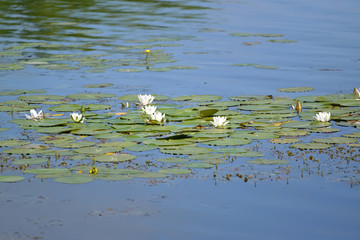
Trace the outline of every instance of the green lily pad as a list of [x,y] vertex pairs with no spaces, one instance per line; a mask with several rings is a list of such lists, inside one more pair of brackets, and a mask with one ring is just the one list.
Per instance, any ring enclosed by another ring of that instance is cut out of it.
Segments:
[[183,167],[194,168],[212,168],[214,165],[208,162],[197,162],[199,163],[192,162],[194,163],[190,163],[183,165]]
[[128,151],[139,152],[149,151],[157,149],[158,147],[154,145],[133,145],[135,146],[130,146],[126,148]]
[[11,128],[0,128],[0,132],[9,130]]
[[0,182],[5,182],[10,183],[19,182],[24,180],[24,177],[22,176],[10,175],[6,175],[8,176],[0,176]]
[[218,152],[226,154],[231,154],[229,155],[234,154],[244,153],[249,152],[245,149],[239,148],[234,148],[227,147],[223,148],[215,149],[216,152]]
[[94,157],[93,160],[100,162],[122,162],[132,160],[136,158],[136,156],[129,154],[121,153],[123,154],[116,154],[100,156]]
[[81,100],[92,100],[104,98],[111,98],[117,96],[113,94],[95,93],[85,93],[83,94],[75,94],[67,95],[67,98]]
[[200,117],[208,117],[213,115],[219,111],[218,109],[208,109],[200,111]]
[[258,159],[254,160],[248,160],[247,162],[252,164],[265,165],[284,165],[289,163],[289,161],[282,160],[278,159]]
[[100,83],[98,84],[89,84],[82,86],[85,88],[102,88],[111,87],[115,85],[111,83]]
[[80,154],[94,155],[98,155],[115,152],[119,152],[122,151],[122,148],[112,147],[85,147],[77,149],[74,151]]
[[310,87],[292,87],[290,88],[284,88],[278,89],[278,91],[283,92],[306,92],[314,90],[314,88]]
[[61,168],[41,168],[39,169],[27,169],[23,172],[26,173],[34,174],[47,175],[66,174],[71,174],[71,171],[69,169]]
[[203,102],[216,101],[221,99],[222,98],[221,96],[211,95],[190,95],[192,96],[185,95],[187,96],[178,97],[174,97],[173,100],[178,101],[182,101],[199,102]]
[[178,175],[188,174],[193,172],[192,171],[187,169],[174,168],[170,168],[168,169],[161,169],[160,168],[159,173],[169,174]]
[[60,183],[75,184],[79,184],[88,183],[93,181],[93,178],[85,176],[80,176],[72,175],[74,176],[66,177],[59,177],[54,179],[55,181]]
[[201,154],[210,153],[214,151],[214,150],[210,148],[191,146],[186,146],[170,147],[170,146],[168,147],[160,148],[160,152],[169,154],[188,155]]
[[221,146],[234,146],[245,145],[251,143],[251,140],[247,139],[233,138],[223,138],[225,139],[221,139],[212,141],[205,142],[204,144],[210,145]]
[[265,154],[258,152],[253,151],[249,151],[244,153],[231,154],[229,155],[233,155],[237,157],[261,157],[265,155]]
[[333,137],[331,138],[326,139],[315,138],[317,139],[312,139],[312,141],[318,143],[335,144],[342,144],[357,143],[358,141],[357,139],[344,137]]
[[164,178],[168,176],[167,174],[158,172],[142,172],[140,173],[133,174],[130,176],[137,178],[148,178],[152,179],[159,178]]
[[3,140],[1,141],[0,142],[0,147],[9,147],[18,146],[22,146],[30,144],[30,142],[18,140]]
[[189,161],[188,159],[182,158],[160,158],[156,160],[159,162],[168,163],[181,164]]
[[270,142],[280,144],[291,144],[300,142],[300,140],[295,138],[285,138],[283,139],[274,139],[270,140]]
[[134,177],[127,175],[115,175],[109,174],[111,175],[105,174],[96,174],[95,179],[109,181],[123,181],[130,180]]
[[49,160],[42,158],[31,158],[27,159],[19,159],[14,161],[13,164],[18,165],[32,165],[41,164],[46,162]]
[[300,143],[296,143],[298,144],[294,144],[290,146],[291,148],[306,149],[312,149],[310,150],[317,149],[326,149],[331,147],[331,145],[323,143],[305,143],[307,144]]

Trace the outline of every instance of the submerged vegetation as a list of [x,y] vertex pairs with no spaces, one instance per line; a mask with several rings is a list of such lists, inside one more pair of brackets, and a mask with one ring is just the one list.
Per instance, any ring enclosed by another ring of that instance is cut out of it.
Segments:
[[[176,177],[205,177],[219,181],[226,181],[236,178],[255,183],[259,180],[285,180],[300,179],[306,175],[317,174],[332,181],[345,180],[352,186],[359,183],[359,171],[358,164],[360,144],[358,143],[360,123],[360,102],[355,90],[353,94],[336,94],[321,96],[303,96],[294,98],[257,95],[231,96],[227,101],[216,95],[197,95],[174,97],[159,95],[130,95],[118,96],[98,92],[74,94],[66,96],[48,95],[41,91],[17,90],[13,91],[0,92],[2,96],[20,95],[17,100],[7,101],[0,103],[1,118],[10,120],[2,123],[0,147],[2,152],[0,162],[2,182],[12,182],[36,179],[43,181],[49,177],[60,183],[86,183],[95,180],[117,181],[135,178],[148,178],[156,182],[168,181]],[[312,88],[279,89],[280,92],[296,92],[311,91]],[[99,89],[113,86],[105,83],[84,86],[88,88]],[[24,116],[30,110],[31,116]],[[21,134],[19,138],[10,137]]]

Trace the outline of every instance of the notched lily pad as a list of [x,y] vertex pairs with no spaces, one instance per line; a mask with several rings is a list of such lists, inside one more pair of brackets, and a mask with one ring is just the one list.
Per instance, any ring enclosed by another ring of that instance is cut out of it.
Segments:
[[0,182],[4,182],[9,183],[19,182],[24,180],[24,177],[22,176],[10,175],[6,175],[8,176],[0,176]]
[[278,89],[278,91],[283,92],[306,92],[314,90],[314,88],[310,87],[291,87],[289,88],[284,88]]

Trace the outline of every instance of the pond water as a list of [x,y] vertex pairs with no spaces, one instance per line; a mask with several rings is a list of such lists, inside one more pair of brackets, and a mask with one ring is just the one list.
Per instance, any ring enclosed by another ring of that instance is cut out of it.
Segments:
[[[357,239],[359,235],[359,158],[358,129],[359,105],[352,94],[354,88],[359,88],[360,53],[358,45],[360,39],[359,22],[360,2],[355,0],[335,1],[289,1],[271,0],[239,1],[233,0],[209,1],[87,1],[10,1],[0,0],[0,127],[1,162],[0,177],[12,175],[24,177],[23,181],[14,183],[0,182],[0,239],[71,239],[80,237],[90,239],[236,239],[306,239]],[[73,149],[54,156],[41,146],[54,146],[50,136],[66,136],[80,142],[95,142],[97,146],[114,141],[126,142],[119,157],[134,155],[136,160],[100,162],[98,156],[81,159],[71,158],[85,151],[73,146],[74,141],[57,142],[56,149]],[[165,111],[171,123],[141,128],[133,94],[158,94],[155,100],[160,110]],[[185,148],[186,155],[170,155],[174,149],[165,149],[157,142],[145,142],[150,138],[167,136],[179,132],[193,136],[198,124],[210,131],[197,138],[197,148]],[[98,137],[79,133],[82,125],[68,122],[70,112],[80,111],[80,106],[89,104],[110,105],[111,109],[87,112],[85,126],[97,126],[83,131],[100,131],[96,124],[115,124],[111,134],[119,134],[115,140],[107,136]],[[43,173],[36,175],[26,171],[34,169],[69,169],[84,176],[94,164],[99,172],[92,182],[81,184],[63,184]],[[208,116],[194,120],[194,111],[215,108],[230,118],[229,128],[211,132]],[[158,162],[159,158],[177,157],[198,164],[194,151],[226,147],[224,156],[193,166],[173,159],[173,163]],[[48,117],[65,121],[48,127],[31,125],[32,119],[21,123],[29,109],[37,105]],[[269,139],[295,139],[307,144],[314,139],[331,146],[321,149],[290,148],[290,144],[274,144]],[[144,171],[126,175],[130,180],[108,181],[100,178],[101,171],[116,168]],[[329,129],[326,124],[314,129],[312,118],[317,109],[327,109],[334,116]],[[182,101],[175,98],[186,95],[212,95],[210,101]],[[125,123],[107,119],[110,112],[113,120],[124,114],[137,129],[126,130],[120,126]],[[159,173],[164,168],[181,168],[192,172],[178,175]],[[306,111],[299,114],[288,108],[300,98]],[[230,137],[236,144],[204,141],[212,134],[214,140]],[[223,102],[238,100],[236,105],[224,109],[224,105],[215,105],[220,95]],[[78,104],[79,108],[64,111],[52,109],[60,105]],[[15,162],[39,158],[45,161],[28,166]],[[136,151],[129,142],[138,143],[137,148],[155,144],[156,148]],[[271,117],[264,117],[263,104],[275,107],[277,112],[264,112]],[[295,87],[315,88],[310,91],[278,91]],[[33,95],[63,96],[40,100],[27,97]],[[91,99],[83,93],[98,93],[109,95]],[[257,159],[276,161],[265,165],[253,164]],[[285,122],[291,121],[309,124],[304,127]],[[63,125],[74,130],[62,135]],[[159,135],[160,127],[169,127],[168,131]],[[235,145],[239,152],[225,152]],[[192,108],[192,113],[173,109]],[[31,146],[14,153],[20,145]],[[327,139],[352,134],[349,138]],[[37,150],[26,155],[25,150],[30,148]],[[241,113],[252,117],[243,121]],[[130,101],[130,109],[121,106]],[[247,106],[243,106],[243,101],[253,101]],[[22,140],[19,144],[5,140]],[[242,156],[245,151],[256,155]],[[53,130],[60,125],[59,133]],[[258,95],[253,98],[243,95]],[[274,129],[281,124],[283,129]],[[19,100],[26,104],[19,106]]]

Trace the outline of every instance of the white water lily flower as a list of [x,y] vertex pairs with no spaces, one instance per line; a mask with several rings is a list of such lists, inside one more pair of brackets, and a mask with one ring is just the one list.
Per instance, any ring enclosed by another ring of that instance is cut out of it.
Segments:
[[360,97],[360,90],[358,88],[354,88],[353,93],[356,97]]
[[69,115],[71,116],[71,117],[74,122],[79,123],[83,123],[85,119],[82,114],[74,113],[73,113]]
[[148,105],[152,103],[152,101],[156,98],[150,94],[148,94],[140,95],[142,94],[138,95],[138,98],[142,105]]
[[329,122],[331,118],[331,113],[329,112],[320,112],[315,115],[317,116],[314,116],[315,119],[320,122]]
[[35,109],[31,109],[30,111],[30,115],[25,114],[26,119],[29,120],[36,120],[36,121],[43,118],[44,117],[41,109],[38,113],[37,113]]
[[146,105],[140,109],[144,110],[142,111],[145,113],[149,115],[150,115],[156,112],[157,107],[153,105]]
[[157,112],[151,114],[150,116],[152,121],[156,121],[160,123],[163,122],[167,121],[166,120],[165,118],[165,114],[161,114],[163,113],[157,111]]
[[217,116],[219,117],[213,117],[213,121],[211,121],[209,122],[215,126],[215,127],[219,127],[224,126],[230,122],[225,120],[227,120],[227,118],[225,117]]

